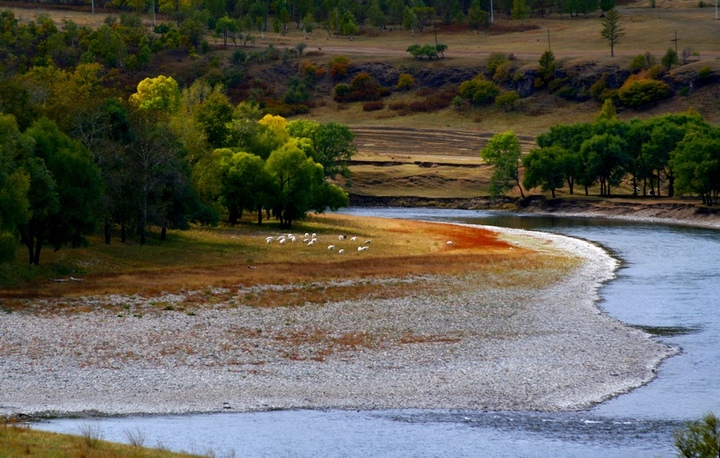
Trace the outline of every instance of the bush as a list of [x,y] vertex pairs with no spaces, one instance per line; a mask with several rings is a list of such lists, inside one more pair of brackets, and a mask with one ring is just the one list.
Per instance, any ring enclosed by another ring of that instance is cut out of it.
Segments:
[[670,88],[666,83],[659,81],[650,79],[636,78],[632,75],[623,85],[618,92],[619,99],[622,104],[634,108],[638,108],[656,103],[670,95]]
[[333,96],[334,100],[339,101],[344,101],[350,92],[350,86],[346,84],[342,83],[334,86]]
[[333,79],[337,79],[345,77],[348,75],[349,64],[350,62],[348,58],[344,56],[337,56],[331,60],[329,64],[330,69],[329,72]]
[[631,64],[631,70],[633,73],[637,73],[650,67],[650,63],[647,60],[645,54],[638,54],[633,60]]
[[511,59],[507,57],[504,53],[493,53],[489,56],[487,66],[486,64],[488,75],[494,76],[496,72],[498,67],[510,61]]
[[712,75],[712,69],[707,65],[704,66],[698,70],[697,75],[697,79],[699,82],[703,82],[709,80]]
[[415,84],[414,78],[408,73],[404,73],[399,76],[398,81],[396,85],[396,89],[401,90],[408,90],[414,86]]
[[371,101],[363,104],[362,108],[364,109],[362,110],[367,112],[380,110],[384,108],[385,108],[385,106],[384,102],[380,101]]
[[423,101],[414,101],[410,103],[408,109],[413,112],[428,112],[429,110],[427,103],[424,99]]
[[513,68],[511,62],[508,60],[503,62],[499,65],[496,68],[492,78],[495,82],[499,83],[503,83],[509,81],[512,75]]
[[519,94],[513,90],[504,93],[500,95],[495,98],[495,105],[507,111],[513,110],[520,98]]
[[399,101],[394,101],[396,102],[391,102],[388,106],[389,110],[399,111],[404,110],[407,108],[407,104],[405,102]]
[[472,80],[466,81],[460,84],[459,89],[459,95],[477,105],[492,103],[497,95],[500,93],[499,87],[491,81],[485,80],[481,75]]

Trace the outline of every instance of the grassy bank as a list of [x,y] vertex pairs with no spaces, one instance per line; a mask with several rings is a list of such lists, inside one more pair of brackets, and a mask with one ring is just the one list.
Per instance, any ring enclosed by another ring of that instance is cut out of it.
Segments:
[[[31,275],[24,278],[16,272],[28,272],[20,249],[16,262],[5,266],[15,284],[6,284],[0,293],[3,309],[10,310],[25,306],[22,299],[37,297],[68,297],[104,294],[141,294],[150,296],[168,292],[199,290],[221,287],[278,284],[302,284],[340,280],[397,277],[426,274],[460,275],[477,271],[497,272],[548,267],[552,265],[552,256],[517,247],[488,230],[450,225],[337,215],[313,215],[292,229],[297,241],[279,243],[280,230],[274,221],[258,226],[248,220],[235,227],[197,228],[187,231],[171,231],[165,243],[155,239],[143,246],[133,243],[122,244],[115,240],[109,246],[94,238],[88,247],[44,252],[41,269],[30,269]],[[318,295],[327,300],[342,294],[365,295],[372,286],[366,285],[352,291],[338,287],[336,293],[325,291]],[[302,241],[306,234],[316,234],[317,241],[312,246]],[[510,281],[515,276],[509,274],[496,281]],[[306,299],[302,296],[290,301],[302,303]],[[266,237],[274,237],[269,244]]]
[[126,445],[108,442],[100,439],[97,432],[90,427],[77,436],[32,430],[26,426],[1,422],[0,427],[0,455],[4,457],[31,457],[54,458],[76,457],[97,458],[113,458],[117,457],[134,458],[171,458],[196,456],[182,453],[175,453],[159,449],[143,448],[142,443],[142,436],[127,433],[131,443],[136,445]]

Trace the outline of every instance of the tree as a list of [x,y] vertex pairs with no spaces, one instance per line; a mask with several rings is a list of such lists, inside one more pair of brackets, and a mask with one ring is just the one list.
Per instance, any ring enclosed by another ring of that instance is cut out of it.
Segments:
[[563,159],[564,151],[560,146],[551,146],[544,148],[534,149],[526,156],[522,160],[525,170],[525,174],[523,180],[523,184],[526,189],[530,189],[535,187],[540,186],[543,191],[551,191],[553,199],[555,196],[555,189],[563,187],[565,174]]
[[272,152],[266,162],[265,169],[273,181],[274,191],[270,200],[273,212],[280,221],[281,228],[290,228],[293,221],[303,217],[310,208],[314,198],[313,193],[324,183],[322,166],[316,163],[303,152],[296,141],[292,140]]
[[548,50],[543,53],[539,60],[538,81],[543,85],[547,84],[553,77],[555,72],[556,66],[556,62],[555,57],[552,51]]
[[27,221],[29,214],[29,205],[28,194],[30,187],[30,177],[27,171],[23,169],[18,161],[20,134],[16,120],[13,115],[5,115],[0,113],[0,236],[5,232],[15,233],[17,226]]
[[676,183],[678,191],[684,193],[697,193],[706,205],[718,205],[718,195],[720,195],[720,131],[716,127],[706,132],[696,131],[686,135],[672,155],[671,163],[677,177]]
[[607,98],[604,102],[601,110],[595,119],[596,122],[603,121],[611,121],[617,119],[617,114],[616,109],[613,102],[611,98]]
[[174,78],[161,75],[157,77],[153,78],[146,78],[137,85],[137,92],[131,95],[129,100],[131,104],[144,111],[150,112],[156,116],[167,116],[175,112],[180,108],[181,100],[181,95],[177,82]]
[[347,11],[342,15],[340,29],[342,35],[348,37],[352,40],[353,36],[359,32],[359,28],[356,21],[355,16],[349,11]]
[[334,179],[339,175],[347,179],[351,176],[348,164],[353,156],[357,151],[353,143],[355,135],[346,125],[330,122],[324,125],[309,120],[299,120],[288,123],[288,131],[291,136],[297,138],[305,138],[311,140],[311,148],[310,155],[314,161],[322,166],[326,177]]
[[222,37],[224,46],[227,46],[227,42],[228,38],[232,38],[234,41],[234,36],[238,29],[237,22],[233,19],[225,15],[217,20],[215,27],[215,34]]
[[530,8],[528,5],[526,0],[513,0],[512,5],[512,19],[527,19],[530,15]]
[[57,250],[68,242],[75,248],[82,244],[84,235],[88,234],[95,228],[97,207],[103,189],[100,172],[87,149],[61,132],[56,124],[44,117],[36,122],[23,134],[26,147],[24,165],[30,177],[29,200],[30,218],[19,227],[22,241],[28,249],[30,264],[38,265],[42,247],[47,241]]
[[521,195],[524,199],[524,193],[520,182],[519,167],[521,160],[521,146],[518,138],[511,130],[507,132],[496,134],[489,140],[485,148],[480,151],[480,155],[483,160],[489,164],[494,166],[494,171],[490,181],[490,194],[494,197],[504,194],[513,187],[512,182],[518,186]]
[[679,65],[678,55],[676,51],[670,46],[661,60],[662,65],[666,68],[666,71],[670,71],[673,65]]
[[624,30],[620,25],[621,16],[615,9],[611,9],[606,13],[605,17],[601,22],[602,26],[601,35],[609,44],[611,51],[611,57],[614,57],[614,47],[618,44],[620,39],[625,35]]
[[231,149],[216,149],[214,153],[217,163],[218,176],[213,178],[220,184],[219,192],[221,201],[228,211],[228,222],[234,226],[242,215],[243,210],[259,210],[259,223],[261,223],[263,205],[266,200],[270,184],[264,161],[258,156],[243,152],[234,153]]
[[408,6],[406,6],[403,12],[403,17],[402,22],[404,30],[410,30],[412,35],[414,36],[414,31],[418,24],[418,19],[416,14],[414,10]]
[[712,413],[707,413],[701,420],[688,422],[683,428],[676,430],[673,434],[675,446],[677,448],[679,456],[687,458],[717,458],[720,454],[720,420]]
[[467,17],[468,25],[478,33],[481,27],[487,27],[489,23],[490,17],[489,13],[482,9],[481,2],[480,0],[473,0],[469,9]]
[[625,151],[628,144],[621,137],[608,133],[597,134],[582,143],[580,153],[584,160],[586,174],[584,178],[586,186],[598,179],[600,183],[600,196],[611,196],[611,186],[618,185],[624,173],[625,157],[626,159]]

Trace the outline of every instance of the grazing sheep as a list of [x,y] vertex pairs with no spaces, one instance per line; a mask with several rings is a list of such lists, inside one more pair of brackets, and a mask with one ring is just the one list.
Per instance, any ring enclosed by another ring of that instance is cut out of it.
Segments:
[[328,250],[333,250],[335,249],[335,245],[329,245],[328,248]]
[[339,241],[342,241],[346,239],[347,237],[344,235],[339,235],[338,238]]
[[451,245],[454,243],[451,241],[447,241],[446,243],[447,245]]
[[275,239],[271,236],[267,237],[266,238],[265,240],[267,244],[269,244]]
[[367,245],[371,244],[371,240],[367,240],[363,243],[366,245]]
[[365,251],[369,249],[369,246],[361,246],[359,247],[358,248],[359,253],[361,251]]
[[345,250],[344,249],[340,249],[338,252],[338,254],[344,254],[345,252]]
[[354,242],[357,240],[357,237],[353,236],[350,240]]
[[313,246],[315,242],[316,239],[313,239],[309,241],[307,245],[309,246]]

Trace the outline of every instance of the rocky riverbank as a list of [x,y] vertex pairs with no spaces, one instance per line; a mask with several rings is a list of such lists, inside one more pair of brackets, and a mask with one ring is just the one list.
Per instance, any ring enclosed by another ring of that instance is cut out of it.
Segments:
[[[507,237],[538,250],[560,250],[581,258],[581,264],[564,280],[541,289],[496,287],[474,277],[439,279],[447,286],[442,293],[414,293],[413,283],[439,280],[425,277],[377,280],[407,285],[407,297],[372,301],[358,300],[298,307],[252,308],[222,302],[190,311],[173,307],[198,291],[149,299],[135,296],[92,297],[35,302],[35,310],[0,314],[0,415],[58,415],[209,412],[304,408],[379,409],[384,408],[456,408],[492,410],[580,410],[650,381],[659,362],[677,351],[601,313],[595,304],[599,286],[612,277],[618,263],[596,245],[560,236],[502,229]],[[234,293],[240,297],[253,292],[239,289]]]

